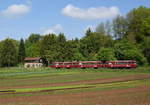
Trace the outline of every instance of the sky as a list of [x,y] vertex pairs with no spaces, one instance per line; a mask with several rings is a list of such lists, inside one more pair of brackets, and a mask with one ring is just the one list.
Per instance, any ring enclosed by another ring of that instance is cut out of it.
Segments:
[[85,30],[90,27],[90,28],[94,30],[96,26],[102,22],[109,20],[111,21],[115,16],[120,15],[124,15],[134,8],[136,8],[140,6],[143,6],[150,7],[150,0],[0,0],[0,40],[2,40],[6,38],[13,38],[17,40],[24,38],[24,39],[28,38],[31,33],[37,33],[43,35],[50,33],[52,33],[59,34],[60,32],[64,33],[67,39],[77,38],[75,37],[80,38],[84,36]]

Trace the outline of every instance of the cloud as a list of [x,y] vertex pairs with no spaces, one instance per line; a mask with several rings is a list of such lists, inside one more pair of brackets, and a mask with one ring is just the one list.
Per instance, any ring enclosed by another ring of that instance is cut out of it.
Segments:
[[52,27],[46,28],[45,28],[43,32],[44,36],[46,34],[53,34],[51,33],[55,34],[60,33],[63,29],[63,27],[59,24],[53,26]]
[[80,8],[76,7],[73,5],[70,4],[68,5],[64,8],[62,10],[62,15],[63,13],[66,17],[67,16],[74,18],[83,19],[89,20],[102,19],[115,17],[116,15],[120,14],[119,9],[118,7],[113,6],[108,8],[106,7],[101,7],[95,8],[93,7],[85,9]]
[[18,4],[20,5],[12,5],[7,8],[8,9],[3,10],[0,12],[1,16],[14,19],[15,18],[19,18],[25,15],[30,12],[31,8],[30,6],[22,4]]

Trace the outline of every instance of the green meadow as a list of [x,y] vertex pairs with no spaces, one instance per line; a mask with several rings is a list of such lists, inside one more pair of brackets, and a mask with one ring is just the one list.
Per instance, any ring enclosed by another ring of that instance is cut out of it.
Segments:
[[[132,69],[61,69],[43,68],[35,69],[13,68],[1,68],[0,73],[0,103],[2,98],[8,100],[12,98],[18,99],[16,98],[19,97],[27,97],[34,96],[32,97],[45,96],[59,95],[74,94],[79,93],[94,92],[99,93],[103,92],[107,92],[115,90],[119,90],[139,88],[143,86],[150,86],[150,68],[148,67],[138,67],[140,68]],[[3,104],[6,105],[18,105],[18,101],[14,101],[14,104],[11,103],[7,104]],[[148,93],[144,92],[142,94],[147,97]],[[122,97],[127,97],[127,92],[126,94],[121,94],[124,96]],[[139,95],[136,96],[140,96],[139,93],[135,93]],[[39,104],[34,104],[36,105],[40,105],[40,101]],[[130,79],[125,79],[128,78]],[[31,103],[33,102],[28,102]],[[27,104],[29,103],[24,103]],[[33,104],[28,104],[31,105]]]
[[[140,74],[150,75],[150,68],[146,68],[128,69],[57,69],[47,68],[33,69],[15,68],[4,68],[0,70],[0,88],[6,87],[10,88],[9,87],[25,86],[36,85],[48,84],[63,83],[79,81],[88,80],[104,79],[117,77],[121,77],[133,75]],[[66,88],[83,87],[93,86],[94,87],[101,86],[102,85],[102,88],[106,86],[106,87],[110,85],[111,86],[112,84],[112,88],[115,85],[119,86],[127,84],[127,85],[132,83],[133,82],[133,84],[138,84],[143,83],[144,80],[141,80],[137,81],[126,82],[102,84],[90,85],[85,84],[83,85],[81,84],[73,86],[55,87],[44,87],[44,89],[42,88],[21,89],[17,89],[14,91],[19,92],[27,91],[27,92],[39,90],[52,89]],[[149,80],[145,80],[147,85],[147,81]]]
[[45,84],[60,83],[77,81],[86,80],[102,79],[107,78],[119,77],[131,75],[140,74],[149,74],[150,72],[150,68],[146,68],[128,69],[53,69],[49,68],[33,69],[15,68],[4,68],[0,70],[0,87],[9,86],[21,86],[28,85]]

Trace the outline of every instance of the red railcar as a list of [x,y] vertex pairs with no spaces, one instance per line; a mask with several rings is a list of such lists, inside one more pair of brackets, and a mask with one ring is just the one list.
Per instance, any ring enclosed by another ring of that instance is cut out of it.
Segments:
[[132,60],[120,60],[118,61],[108,61],[104,62],[100,61],[82,61],[68,62],[55,62],[49,67],[56,68],[96,68],[94,69],[101,68],[136,68],[137,66],[137,65],[136,61]]
[[108,68],[136,68],[137,66],[137,65],[136,61],[132,60],[120,60],[118,61],[107,61],[105,66]]
[[50,64],[50,67],[55,68],[76,68],[80,67],[79,62],[54,62],[54,64],[53,62],[51,66]]
[[102,67],[103,65],[101,61],[80,61],[79,63],[79,67],[82,68],[96,68],[94,69]]

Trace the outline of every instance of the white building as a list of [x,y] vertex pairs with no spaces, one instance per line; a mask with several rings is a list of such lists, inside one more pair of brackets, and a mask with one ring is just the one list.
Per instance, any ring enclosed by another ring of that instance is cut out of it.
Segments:
[[43,66],[43,59],[40,57],[35,57],[33,58],[25,58],[25,62],[24,67],[27,68],[38,68]]

